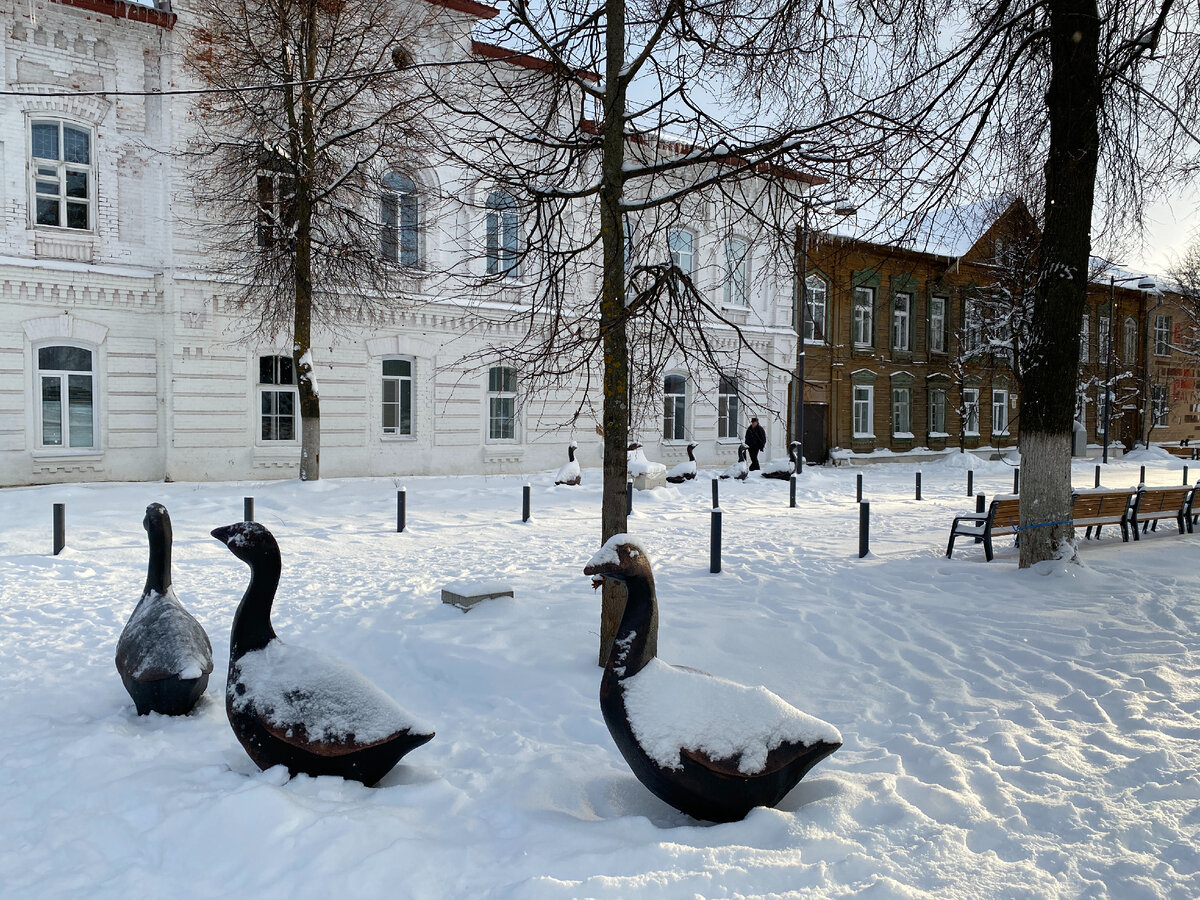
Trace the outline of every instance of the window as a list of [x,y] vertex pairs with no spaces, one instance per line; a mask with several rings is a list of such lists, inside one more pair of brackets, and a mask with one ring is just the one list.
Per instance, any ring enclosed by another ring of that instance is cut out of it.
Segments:
[[1161,314],[1156,314],[1154,322],[1154,351],[1155,355],[1169,355],[1170,351],[1171,317]]
[[1082,316],[1079,360],[1081,364],[1089,362],[1090,326],[1090,316],[1086,313]]
[[912,295],[908,293],[896,293],[893,299],[892,338],[892,349],[900,351],[910,351],[910,326]]
[[992,435],[1008,435],[1008,409],[1009,391],[1001,389],[992,389]]
[[912,437],[911,420],[912,397],[911,388],[906,387],[902,388],[893,388],[892,392],[893,408],[893,436],[898,437]]
[[1111,417],[1111,410],[1108,404],[1112,402],[1112,397],[1106,389],[1104,385],[1098,385],[1097,390],[1096,421],[1096,434],[1104,434],[1107,430],[1107,419]]
[[929,430],[931,436],[937,435],[941,436],[946,435],[946,390],[942,388],[937,388],[929,390]]
[[382,431],[383,435],[408,436],[413,435],[412,420],[412,385],[413,363],[410,359],[391,358],[382,360]]
[[419,221],[417,189],[412,179],[403,173],[390,172],[382,178],[380,251],[383,258],[407,266],[416,266],[419,262]]
[[929,352],[941,353],[945,352],[945,327],[948,298],[935,296],[930,299]]
[[263,356],[259,358],[260,436],[261,441],[295,441],[297,437],[296,423],[298,394],[295,385],[297,384],[293,358],[285,356]]
[[493,367],[489,369],[488,392],[488,440],[516,440],[516,418],[515,413],[517,378],[515,369],[508,367]]
[[806,278],[806,286],[807,290],[804,329],[805,340],[821,342],[826,341],[827,327],[828,288],[824,279],[818,276],[813,275]]
[[93,207],[95,200],[95,184],[92,147],[92,130],[57,120],[36,120],[31,120],[31,140],[30,144],[33,218],[36,225],[90,231],[93,227]]
[[48,448],[95,449],[95,384],[93,366],[93,353],[89,350],[72,346],[46,346],[37,350],[38,366],[40,433],[40,446]]
[[1109,355],[1112,349],[1109,342],[1110,336],[1110,319],[1107,317],[1099,317],[1097,322],[1098,328],[1098,343],[1097,348],[1098,358],[1097,362],[1103,362],[1110,358]]
[[722,375],[719,380],[718,393],[718,439],[737,439],[739,435],[739,400],[737,392],[737,378]]
[[853,437],[874,437],[873,428],[873,387],[869,385],[854,385],[853,390]]
[[684,440],[686,427],[686,383],[684,377],[679,375],[667,375],[664,380],[664,413],[663,434],[664,440]]
[[726,276],[724,288],[724,301],[726,305],[747,306],[749,302],[749,244],[743,239],[732,237],[726,240]]
[[502,191],[493,191],[487,198],[486,233],[486,272],[490,275],[499,275],[506,278],[518,278],[520,273],[519,256],[519,220],[516,202],[510,194]]
[[257,206],[256,238],[258,246],[263,249],[272,248],[278,240],[288,245],[292,236],[295,222],[295,183],[290,172],[290,166],[283,154],[263,146],[259,154],[259,171],[256,178]]
[[1166,427],[1168,423],[1168,411],[1169,411],[1166,386],[1159,384],[1151,384],[1151,411],[1153,427]]
[[668,234],[668,242],[672,265],[677,267],[690,278],[695,272],[695,239],[692,233],[683,229],[669,229]]
[[856,347],[869,347],[873,345],[873,317],[874,289],[869,287],[856,287],[854,291],[852,331],[853,342]]
[[962,397],[963,411],[962,416],[963,434],[968,435],[979,435],[979,390],[975,388],[963,388]]
[[1138,328],[1137,323],[1133,317],[1127,317],[1124,323],[1123,330],[1123,346],[1122,359],[1126,366],[1133,367],[1138,361]]
[[979,301],[973,298],[966,298],[963,304],[963,352],[972,353],[980,350],[983,343],[983,331],[982,312]]

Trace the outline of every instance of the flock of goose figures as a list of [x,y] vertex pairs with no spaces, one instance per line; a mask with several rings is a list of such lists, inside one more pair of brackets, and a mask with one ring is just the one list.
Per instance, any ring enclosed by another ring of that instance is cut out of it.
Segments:
[[[684,813],[713,822],[741,820],[754,807],[776,805],[812,767],[842,745],[836,728],[796,709],[765,688],[744,686],[691,669],[668,665],[656,659],[646,640],[657,621],[657,601],[649,556],[636,541],[624,534],[608,540],[583,570],[597,588],[606,579],[624,584],[628,600],[601,680],[600,707],[614,742],[638,779],[655,795]],[[431,740],[435,733],[404,711],[392,698],[353,669],[328,656],[280,641],[271,624],[271,613],[282,570],[276,538],[260,523],[241,522],[214,529],[211,534],[250,567],[250,580],[232,621],[225,710],[236,737],[260,769],[283,764],[292,774],[333,775],[374,785],[408,752]],[[172,529],[167,509],[156,503],[147,507],[143,524],[149,536],[149,561],[145,589],[118,641],[115,664],[139,714],[187,715],[205,692],[213,666],[211,642],[201,624],[178,602],[171,585]]]

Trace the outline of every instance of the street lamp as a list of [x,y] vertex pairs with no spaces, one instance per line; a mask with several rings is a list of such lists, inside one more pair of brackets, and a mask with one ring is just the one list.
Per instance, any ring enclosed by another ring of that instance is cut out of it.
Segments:
[[804,458],[803,445],[804,404],[803,400],[805,373],[805,328],[808,304],[807,287],[807,264],[809,231],[808,216],[810,210],[831,210],[833,214],[844,217],[856,214],[859,208],[844,198],[829,201],[804,197],[801,217],[799,251],[800,262],[799,273],[799,289],[796,293],[796,301],[794,313],[794,325],[797,335],[797,346],[793,390],[793,432],[792,441],[800,443],[801,449],[797,456],[796,472],[802,471]]
[[1148,290],[1156,287],[1155,282],[1145,275],[1120,277],[1110,275],[1110,301],[1108,321],[1108,345],[1106,349],[1104,422],[1104,433],[1102,462],[1107,465],[1111,417],[1112,392],[1111,383],[1112,358],[1115,328],[1115,283],[1137,281],[1137,289]]

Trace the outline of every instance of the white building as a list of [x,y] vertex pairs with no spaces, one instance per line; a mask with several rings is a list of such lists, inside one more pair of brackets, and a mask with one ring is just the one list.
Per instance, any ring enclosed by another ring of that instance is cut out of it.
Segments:
[[[287,478],[296,474],[300,446],[288,337],[246,339],[242,321],[205,265],[205,249],[180,225],[189,174],[177,157],[189,102],[187,95],[153,93],[188,85],[180,60],[189,12],[181,3],[173,11],[117,0],[0,0],[0,70],[5,74],[0,115],[0,485],[93,480],[181,480]],[[466,368],[460,361],[466,354],[505,340],[510,324],[482,319],[478,307],[439,292],[434,280],[415,278],[411,287],[417,300],[314,341],[322,408],[322,475],[333,476],[532,471],[557,467],[574,436],[584,466],[600,464],[599,414],[579,419],[576,433],[561,428],[579,398],[573,390],[523,403],[519,372],[501,367]],[[780,366],[779,372],[756,371],[775,409],[785,409],[792,335],[792,280],[787,261],[769,261],[746,234],[748,272],[726,262],[729,240],[715,237],[721,212],[713,203],[696,203],[695,220],[670,250],[693,253],[700,282],[742,327],[756,353]],[[695,439],[701,465],[722,466],[733,459],[750,414],[716,379],[697,385],[669,374],[664,383],[663,417],[635,428],[649,456],[672,464]],[[416,247],[400,238],[394,253],[483,270],[486,251],[487,188],[469,172],[426,172],[441,184],[471,185],[466,202],[443,201]],[[493,48],[470,41],[470,25],[491,9],[469,0],[435,0],[448,33],[462,54],[500,66]],[[402,178],[381,186],[381,194],[401,204],[408,185]],[[783,425],[763,415],[774,451],[783,446]],[[499,237],[521,223],[496,212]],[[504,294],[505,302],[521,304],[518,288]]]

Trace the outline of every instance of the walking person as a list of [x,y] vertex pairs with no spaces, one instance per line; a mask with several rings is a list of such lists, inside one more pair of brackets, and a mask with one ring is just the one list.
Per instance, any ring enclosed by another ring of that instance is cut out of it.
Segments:
[[766,433],[756,417],[752,417],[751,421],[746,433],[744,442],[748,448],[751,460],[749,470],[759,470],[758,454],[766,447]]

